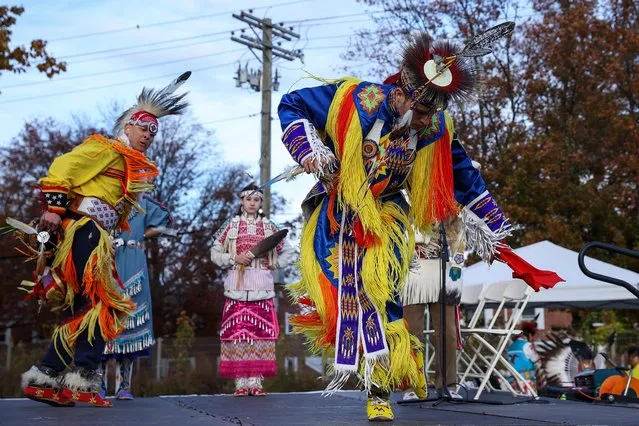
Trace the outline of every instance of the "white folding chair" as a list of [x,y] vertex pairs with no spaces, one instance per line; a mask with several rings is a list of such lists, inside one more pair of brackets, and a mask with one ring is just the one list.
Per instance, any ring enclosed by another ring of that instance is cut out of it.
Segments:
[[[472,318],[469,324],[476,323],[481,314],[485,302],[483,299],[483,295],[486,290],[487,286],[483,285],[477,285],[475,286],[463,286],[462,288],[461,305],[477,305]],[[432,367],[436,354],[436,349],[434,344],[431,339],[435,331],[430,329],[430,313],[427,308],[427,327],[423,334],[426,336],[425,361],[425,369],[427,377],[435,372]]]
[[[505,281],[489,285],[469,287],[470,290],[464,289],[462,293],[462,304],[477,304],[474,312],[466,328],[461,329],[462,336],[476,332],[485,333],[492,330],[498,333],[502,330],[494,330],[495,323],[505,303],[504,294],[508,286],[509,282]],[[467,378],[476,378],[480,379],[484,377],[483,372],[477,364],[478,360],[483,364],[490,364],[481,353],[479,348],[482,344],[481,342],[476,345],[479,347],[472,350],[473,354],[471,359],[465,352],[458,352],[457,357],[458,365],[465,365],[464,370],[458,369],[459,383],[464,383]],[[487,303],[500,303],[496,311],[492,321],[484,328],[480,329],[476,328],[477,324],[482,317]],[[426,371],[429,373],[435,372],[432,367],[436,354],[434,349],[426,361]],[[424,332],[427,337],[427,346],[434,348],[434,346],[428,337],[434,334],[434,330],[428,330]]]
[[[493,328],[499,314],[504,304],[504,293],[508,284],[507,282],[498,282],[482,287],[478,296],[478,301],[477,306],[466,328],[461,328],[462,337],[472,335],[474,331],[484,334]],[[475,348],[471,339],[466,339],[465,350],[458,354],[458,363],[465,364],[465,370],[458,369],[460,378],[458,382],[463,383],[469,378],[483,378],[483,374],[476,364],[482,357],[479,346],[482,344],[480,342]],[[483,316],[486,303],[500,303],[496,311],[491,322],[481,330],[476,328],[480,318],[484,317]],[[472,357],[467,356],[472,352]]]
[[479,303],[479,299],[482,292],[486,286],[484,285],[476,285],[474,286],[464,286],[462,289],[461,304],[462,306],[475,305]]
[[[513,335],[522,333],[516,327],[524,311],[533,291],[526,283],[520,280],[514,280],[506,282],[500,303],[490,324],[485,329],[475,328],[465,330],[480,344],[469,347],[474,353],[473,358],[475,362],[480,361],[482,373],[481,382],[474,399],[478,399],[489,384],[489,380],[492,374],[497,375],[505,386],[514,395],[518,394],[508,382],[500,371],[495,368],[499,365],[511,374],[521,390],[525,390],[526,394],[536,397],[536,391],[514,368],[503,355],[503,354]],[[499,329],[495,327],[496,320],[503,312],[504,327]],[[471,360],[470,366],[466,370],[467,376],[477,371]],[[489,344],[487,338],[492,336],[499,337],[496,345]],[[506,316],[507,312],[503,307],[512,305],[511,316]],[[482,349],[489,352],[488,356],[482,355]]]

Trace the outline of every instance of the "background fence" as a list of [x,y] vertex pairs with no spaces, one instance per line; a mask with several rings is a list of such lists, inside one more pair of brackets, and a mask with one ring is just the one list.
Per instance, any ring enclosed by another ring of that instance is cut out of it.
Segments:
[[[133,375],[133,393],[137,396],[148,396],[172,394],[201,394],[226,393],[234,391],[234,384],[232,380],[220,378],[217,373],[219,361],[220,343],[218,338],[194,338],[189,347],[182,347],[176,338],[159,338],[157,343],[152,349],[150,357],[135,360]],[[321,380],[323,364],[319,357],[292,355],[290,348],[284,347],[285,338],[278,342],[278,373],[276,377],[265,380],[265,389],[279,392],[317,390],[325,388],[325,383]],[[15,345],[0,344],[0,363],[3,379],[0,384],[0,397],[14,397],[21,396],[20,375],[31,366],[38,363],[49,344],[48,340],[27,343],[21,342]],[[113,394],[114,380],[114,366],[112,361],[107,368],[109,392]]]

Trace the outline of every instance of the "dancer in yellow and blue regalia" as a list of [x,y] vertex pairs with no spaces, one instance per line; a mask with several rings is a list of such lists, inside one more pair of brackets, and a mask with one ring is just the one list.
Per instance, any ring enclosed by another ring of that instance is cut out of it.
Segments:
[[[397,387],[411,386],[420,398],[426,396],[422,349],[419,341],[408,333],[398,294],[408,272],[414,245],[412,225],[425,232],[432,224],[457,215],[463,206],[469,246],[487,260],[495,255],[498,243],[508,235],[510,227],[455,135],[453,123],[446,109],[450,100],[463,101],[472,95],[478,81],[473,62],[460,55],[462,49],[450,43],[433,40],[423,33],[405,49],[400,72],[386,85],[346,78],[328,82],[322,86],[298,90],[283,96],[279,109],[283,142],[296,162],[320,178],[302,205],[306,220],[301,239],[301,281],[289,287],[292,294],[306,308],[291,320],[297,331],[306,335],[313,350],[334,356],[332,379],[326,391],[330,393],[341,388],[351,374],[357,374],[368,393],[367,415],[370,420],[393,420],[388,394]],[[406,202],[402,190],[406,191],[411,205]]]
[[169,114],[180,114],[188,104],[182,100],[184,96],[171,94],[189,77],[190,72],[184,74],[162,90],[143,89],[136,105],[123,113],[113,129],[117,139],[109,139],[100,135],[92,135],[70,152],[55,159],[46,176],[39,181],[47,210],[41,215],[40,228],[53,231],[60,227],[63,235],[52,263],[34,286],[31,293],[53,308],[63,312],[64,320],[55,328],[49,348],[38,366],[34,366],[22,375],[24,394],[28,398],[55,406],[72,406],[77,401],[101,407],[109,407],[113,404],[100,396],[100,376],[97,370],[106,342],[119,337],[128,316],[135,312],[135,305],[122,291],[122,284],[116,272],[110,233],[118,229],[129,230],[127,218],[133,208],[142,210],[137,202],[138,196],[154,188],[150,182],[158,173],[157,167],[142,154],[150,145],[158,130],[158,118]]

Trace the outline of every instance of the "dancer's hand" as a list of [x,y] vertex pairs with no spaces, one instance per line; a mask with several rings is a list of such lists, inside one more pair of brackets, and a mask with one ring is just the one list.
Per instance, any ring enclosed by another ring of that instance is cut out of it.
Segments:
[[59,214],[47,211],[42,214],[39,224],[39,229],[42,230],[55,231],[61,223],[61,218]]
[[252,252],[248,251],[244,252],[235,256],[235,262],[242,265],[247,266],[248,266],[255,257]]
[[326,156],[315,158],[309,156],[303,160],[302,165],[306,173],[312,173],[317,175],[317,177],[321,177],[326,174],[334,172],[336,167],[337,160],[333,154],[329,152]]
[[314,173],[319,169],[319,161],[311,156],[308,156],[307,158],[303,160],[302,165],[302,166],[307,174]]

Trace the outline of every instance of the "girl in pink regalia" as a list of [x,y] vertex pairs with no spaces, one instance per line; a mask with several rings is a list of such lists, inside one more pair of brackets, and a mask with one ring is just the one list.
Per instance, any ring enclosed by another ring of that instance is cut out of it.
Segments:
[[293,260],[294,252],[283,240],[265,256],[256,258],[250,250],[263,240],[278,231],[277,227],[267,218],[260,214],[263,193],[257,190],[257,185],[251,184],[242,190],[239,195],[241,200],[240,214],[227,221],[217,232],[211,252],[211,258],[218,266],[230,268],[224,280],[224,288],[226,299],[223,311],[220,335],[222,347],[219,373],[221,377],[235,379],[235,396],[262,396],[267,395],[262,386],[262,378],[276,376],[277,366],[275,348],[279,333],[279,327],[274,302],[275,293],[272,269],[285,267]]

